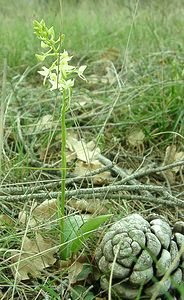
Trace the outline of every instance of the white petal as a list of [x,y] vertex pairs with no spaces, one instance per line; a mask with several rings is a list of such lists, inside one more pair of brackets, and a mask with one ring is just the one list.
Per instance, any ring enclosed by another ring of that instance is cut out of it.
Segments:
[[84,77],[83,73],[85,70],[87,66],[85,65],[81,66],[80,66],[77,73],[78,73],[78,75],[81,79],[86,80],[85,75]]

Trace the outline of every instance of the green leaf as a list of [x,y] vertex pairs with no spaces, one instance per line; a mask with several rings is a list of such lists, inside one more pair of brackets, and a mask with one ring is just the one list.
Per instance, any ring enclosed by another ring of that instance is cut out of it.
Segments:
[[78,232],[78,229],[84,224],[88,217],[87,216],[89,215],[72,215],[67,217],[65,221],[65,233],[64,231],[65,242],[73,239],[77,236]]
[[77,239],[72,242],[70,251],[71,251],[72,254],[74,254],[80,250],[83,246],[84,242],[92,235],[94,230],[98,228],[101,224],[107,221],[112,215],[111,214],[109,215],[103,215],[92,218],[94,217],[89,218],[91,219],[86,220],[84,224],[80,227],[76,233]]
[[91,300],[95,299],[95,297],[93,293],[89,291],[85,297],[84,296],[84,300]]
[[91,274],[93,271],[92,266],[89,264],[84,263],[82,269],[82,270],[78,275],[76,278],[77,281],[79,281],[87,279],[90,273]]
[[98,228],[101,224],[107,221],[112,215],[110,214],[108,215],[103,215],[95,217],[91,217],[90,215],[80,215],[68,216],[65,222],[64,229],[64,242],[68,242],[62,254],[62,258],[65,259],[69,258],[71,255],[77,253],[83,246],[85,241],[92,235],[94,230]]
[[74,286],[72,289],[72,300],[91,300],[95,299],[95,297],[93,293],[91,291],[87,292],[87,288],[83,286],[79,285],[78,286]]
[[72,216],[67,216],[67,217],[64,224],[64,240],[65,242],[72,241],[67,244],[65,249],[65,253],[62,253],[63,258],[65,259],[71,256],[71,248],[73,241],[71,240],[78,238],[78,230],[84,223],[87,219],[88,217],[89,219],[88,215],[70,215]]

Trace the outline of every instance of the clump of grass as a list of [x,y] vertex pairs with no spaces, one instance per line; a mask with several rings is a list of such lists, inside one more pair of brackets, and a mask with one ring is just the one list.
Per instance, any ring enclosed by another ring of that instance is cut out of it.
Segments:
[[[90,52],[91,54],[103,51],[103,49],[113,47],[120,49],[123,61],[125,53],[130,57],[135,59],[152,52],[168,49],[173,50],[182,49],[182,32],[179,30],[184,26],[182,16],[184,12],[178,1],[167,1],[167,3],[157,1],[147,4],[141,1],[137,7],[137,12],[134,11],[138,1],[132,1],[130,4],[122,1],[114,1],[106,0],[98,2],[98,11],[96,8],[96,2],[83,0],[77,1],[63,1],[61,13],[59,6],[59,1],[35,1],[21,0],[17,2],[9,2],[2,0],[0,16],[3,21],[0,27],[1,43],[0,58],[7,57],[8,65],[15,66],[22,64],[26,65],[34,65],[36,61],[34,57],[38,44],[35,40],[31,28],[33,19],[39,19],[44,18],[49,25],[54,25],[56,32],[60,32],[60,30],[70,37],[66,43],[66,48],[75,52],[80,56]],[[135,12],[136,17],[132,25],[132,17]],[[129,39],[128,52],[126,48]],[[129,65],[129,59],[125,62]],[[131,36],[128,35],[132,29]]]

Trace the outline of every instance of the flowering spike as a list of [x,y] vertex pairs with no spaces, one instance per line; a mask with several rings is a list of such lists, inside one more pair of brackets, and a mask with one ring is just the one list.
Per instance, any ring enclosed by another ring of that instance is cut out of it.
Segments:
[[73,56],[69,56],[67,51],[65,50],[61,53],[61,45],[64,39],[64,35],[62,33],[59,38],[55,40],[55,33],[53,27],[48,28],[43,19],[39,22],[35,20],[34,23],[34,27],[35,33],[41,41],[41,46],[43,50],[47,49],[47,52],[43,52],[36,56],[38,60],[43,61],[50,56],[55,57],[55,60],[50,67],[51,68],[42,67],[42,71],[38,71],[44,78],[44,85],[47,79],[51,86],[50,91],[58,89],[60,92],[67,91],[70,95],[69,90],[71,90],[74,85],[75,78],[78,76],[83,80],[85,80],[83,73],[87,66],[80,66],[79,68],[71,65],[69,63]]

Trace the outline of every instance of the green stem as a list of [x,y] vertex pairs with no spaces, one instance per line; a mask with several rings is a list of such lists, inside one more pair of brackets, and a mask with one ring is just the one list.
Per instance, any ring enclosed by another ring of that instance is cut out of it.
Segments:
[[65,219],[64,221],[65,209],[65,196],[66,176],[66,126],[65,122],[66,104],[67,99],[66,96],[66,90],[63,90],[63,99],[61,111],[61,137],[62,141],[61,154],[61,160],[62,158],[61,167],[61,197],[59,205],[60,228],[60,233],[61,251],[61,255],[65,260],[66,252],[64,248],[67,246],[62,246],[62,245],[65,241],[64,233]]

